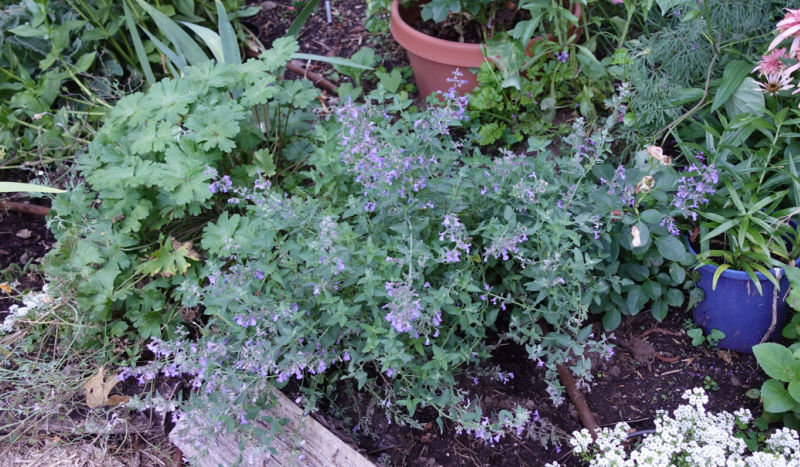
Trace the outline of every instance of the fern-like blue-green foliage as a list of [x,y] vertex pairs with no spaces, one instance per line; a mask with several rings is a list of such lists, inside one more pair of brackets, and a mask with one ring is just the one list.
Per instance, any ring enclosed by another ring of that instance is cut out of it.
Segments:
[[48,256],[45,269],[52,279],[75,292],[81,306],[97,323],[107,323],[113,336],[123,336],[132,325],[139,337],[159,336],[178,316],[167,298],[173,286],[186,275],[195,274],[200,248],[186,242],[197,241],[204,223],[218,215],[231,193],[216,196],[209,190],[213,169],[231,175],[235,184],[248,185],[257,171],[270,175],[286,156],[296,160],[308,144],[310,110],[318,94],[309,81],[281,81],[280,72],[298,47],[294,39],[278,39],[273,49],[241,65],[205,63],[187,69],[184,77],[160,81],[147,92],[127,95],[110,111],[102,128],[77,163],[85,183],[55,200],[50,225],[59,243]]
[[[686,87],[703,90],[709,66],[715,54],[711,36],[719,47],[719,53],[711,72],[711,79],[720,78],[725,66],[732,59],[756,61],[771,39],[775,23],[784,16],[784,8],[795,8],[800,6],[800,1],[750,0],[707,0],[709,21],[705,17],[705,5],[702,1],[697,4],[697,16],[692,19],[683,19],[687,11],[676,15],[677,8],[668,15],[666,26],[648,34],[644,34],[626,44],[631,62],[625,66],[621,78],[631,83],[635,91],[630,108],[635,112],[639,135],[646,138],[676,118],[697,102],[699,95],[695,93],[693,98],[687,98]],[[661,15],[654,8],[649,15]]]

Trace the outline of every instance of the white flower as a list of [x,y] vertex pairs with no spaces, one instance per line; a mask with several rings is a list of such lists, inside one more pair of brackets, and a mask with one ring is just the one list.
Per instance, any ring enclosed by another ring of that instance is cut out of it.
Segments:
[[631,241],[631,245],[634,247],[639,247],[643,245],[640,234],[640,230],[636,226],[632,226],[631,229],[631,234],[632,238]]
[[656,433],[646,436],[628,455],[622,446],[627,437],[628,424],[621,423],[613,429],[605,428],[599,431],[595,450],[590,449],[592,444],[587,429],[573,434],[574,438],[571,443],[579,454],[590,455],[590,466],[668,466],[677,465],[732,466],[783,466],[800,467],[800,439],[797,432],[787,428],[775,432],[767,441],[764,451],[749,454],[743,440],[735,436],[735,422],[748,423],[753,419],[748,409],[739,409],[733,414],[727,412],[711,413],[704,410],[709,398],[701,387],[684,392],[683,396],[690,404],[679,406],[670,417],[665,411],[658,411],[655,422]]

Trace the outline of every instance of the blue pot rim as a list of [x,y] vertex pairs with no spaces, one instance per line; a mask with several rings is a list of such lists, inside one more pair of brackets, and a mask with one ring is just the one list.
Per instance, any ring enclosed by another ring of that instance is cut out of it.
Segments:
[[[728,279],[740,281],[750,281],[751,279],[748,272],[729,268],[722,272],[721,277]],[[696,270],[706,272],[713,275],[719,267],[717,265],[706,264],[696,268]],[[785,277],[785,267],[777,268],[771,268],[778,281]],[[760,282],[769,281],[769,279],[759,271],[754,271]],[[685,237],[688,249],[693,254],[697,254],[692,247],[687,234]]]

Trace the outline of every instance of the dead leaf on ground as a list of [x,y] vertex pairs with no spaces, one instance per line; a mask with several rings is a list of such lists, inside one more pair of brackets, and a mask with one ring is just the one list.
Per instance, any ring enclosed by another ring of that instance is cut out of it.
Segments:
[[724,350],[717,350],[717,355],[724,361],[729,364],[732,362],[732,356],[731,352]]
[[16,232],[16,236],[23,239],[27,239],[31,237],[32,233],[29,229],[22,229]]
[[104,367],[100,367],[97,373],[88,379],[82,386],[85,392],[87,405],[91,408],[97,408],[104,405],[113,406],[122,403],[128,402],[129,397],[116,395],[109,397],[109,394],[118,382],[117,375],[112,373],[106,380]]

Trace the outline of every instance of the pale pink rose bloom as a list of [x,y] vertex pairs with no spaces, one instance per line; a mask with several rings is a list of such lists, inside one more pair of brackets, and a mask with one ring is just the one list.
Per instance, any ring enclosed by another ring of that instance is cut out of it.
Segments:
[[663,155],[663,150],[660,146],[651,145],[646,148],[649,155],[661,163],[666,166],[670,165],[672,161],[671,157]]
[[787,12],[783,20],[777,23],[776,28],[779,32],[778,36],[770,43],[768,50],[771,50],[776,47],[783,41],[793,36],[794,36],[790,48],[790,54],[793,55],[800,45],[800,35],[797,34],[800,32],[800,9],[795,10],[787,9]]

